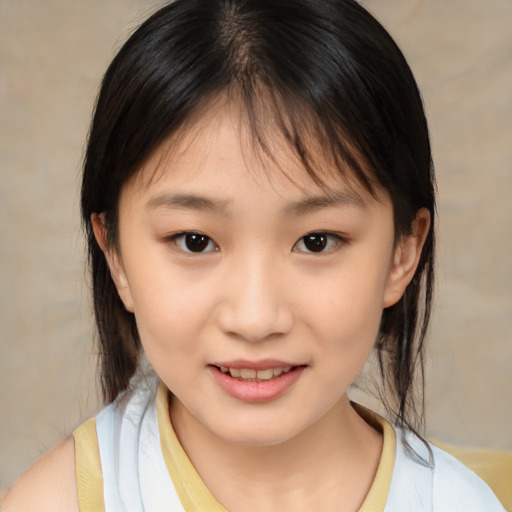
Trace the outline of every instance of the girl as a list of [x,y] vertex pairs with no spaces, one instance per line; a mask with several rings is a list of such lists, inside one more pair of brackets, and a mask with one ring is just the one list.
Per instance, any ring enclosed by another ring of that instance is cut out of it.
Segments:
[[[89,244],[96,318],[100,342],[103,393],[108,406],[19,479],[5,502],[6,510],[225,511],[494,511],[504,510],[486,485],[453,458],[421,439],[424,342],[430,314],[434,256],[434,180],[428,133],[419,91],[404,57],[384,29],[354,0],[177,0],[160,10],[140,27],[119,52],[104,77],[90,133],[83,174],[82,213]],[[381,379],[381,396],[391,422],[348,400],[347,391],[374,350]]]

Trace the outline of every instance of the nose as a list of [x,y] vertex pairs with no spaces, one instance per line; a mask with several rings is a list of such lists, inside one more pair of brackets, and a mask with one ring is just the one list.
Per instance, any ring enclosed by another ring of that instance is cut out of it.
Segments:
[[220,328],[226,333],[251,342],[257,342],[290,332],[293,326],[294,318],[290,299],[290,289],[285,286],[282,274],[276,266],[275,262],[265,261],[261,258],[252,258],[251,261],[239,261],[235,268],[229,270],[223,284],[224,292],[218,318]]

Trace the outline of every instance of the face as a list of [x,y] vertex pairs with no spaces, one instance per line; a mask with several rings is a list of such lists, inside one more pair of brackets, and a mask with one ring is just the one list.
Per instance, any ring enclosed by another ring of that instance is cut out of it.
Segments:
[[346,391],[364,365],[376,338],[383,309],[397,301],[413,273],[419,255],[416,243],[395,245],[392,204],[384,191],[375,199],[357,185],[350,186],[334,174],[328,179],[329,193],[313,183],[284,143],[275,147],[281,170],[255,153],[240,139],[240,128],[235,117],[218,113],[170,150],[161,147],[122,191],[119,208],[119,252],[106,251],[112,273],[124,305],[134,312],[143,347],[156,372],[174,395],[172,409],[213,434],[231,443],[270,445],[285,442],[323,420],[329,411],[346,400]]

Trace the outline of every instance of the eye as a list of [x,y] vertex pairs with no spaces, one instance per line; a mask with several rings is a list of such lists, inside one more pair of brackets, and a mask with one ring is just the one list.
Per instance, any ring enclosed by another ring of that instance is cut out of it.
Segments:
[[185,232],[173,236],[172,239],[176,244],[178,248],[185,252],[192,253],[202,253],[216,251],[218,250],[217,245],[207,236],[199,232]]
[[300,252],[311,253],[316,253],[327,252],[334,249],[342,242],[342,238],[338,235],[324,232],[312,232],[301,238],[295,245],[294,249]]

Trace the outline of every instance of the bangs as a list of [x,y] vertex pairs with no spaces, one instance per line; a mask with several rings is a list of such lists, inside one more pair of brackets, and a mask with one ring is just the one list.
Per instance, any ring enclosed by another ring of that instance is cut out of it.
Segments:
[[284,91],[260,84],[241,84],[242,86],[230,92],[230,101],[236,104],[241,104],[242,114],[246,119],[239,124],[247,127],[254,152],[268,159],[286,175],[276,156],[276,145],[281,142],[286,145],[315,184],[328,191],[328,182],[335,178],[341,179],[346,185],[353,187],[358,185],[374,196],[378,183],[368,161],[358,143],[345,127],[334,122],[335,112],[326,112],[325,108],[317,109],[314,104],[308,103],[312,98],[297,95],[297,91]]
[[[259,160],[258,173],[264,172],[266,177],[271,181],[276,171],[294,186],[307,193],[307,185],[300,186],[294,173],[283,165],[283,152],[297,163],[290,169],[304,171],[313,184],[329,194],[334,183],[340,183],[356,197],[368,193],[376,200],[382,188],[361,149],[345,129],[330,122],[331,116],[325,121],[325,111],[319,113],[314,111],[314,106],[305,104],[306,98],[289,93],[283,93],[260,83],[252,84],[242,84],[236,83],[204,102],[189,115],[175,132],[169,133],[164,141],[150,155],[146,161],[152,160],[153,171],[149,174],[136,172],[134,178],[146,175],[140,185],[147,186],[162,176],[178,151],[188,146],[202,130],[207,129],[219,116],[229,115],[238,131],[238,138],[243,152],[249,152]],[[247,171],[252,172],[251,167],[247,164]],[[158,153],[158,161],[153,160]]]

